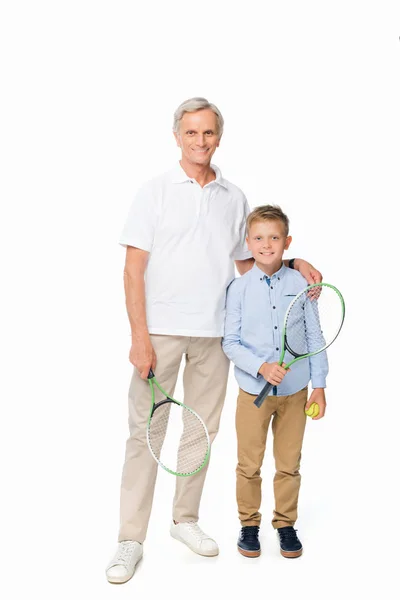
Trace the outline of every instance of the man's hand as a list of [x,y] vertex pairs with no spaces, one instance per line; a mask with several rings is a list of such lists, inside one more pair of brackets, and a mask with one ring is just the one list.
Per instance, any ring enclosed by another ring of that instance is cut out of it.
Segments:
[[263,363],[260,368],[259,372],[264,378],[268,382],[275,386],[279,385],[288,371],[284,367],[284,362],[281,367],[277,361],[273,363]]
[[307,403],[306,402],[305,410],[308,410],[312,403],[316,403],[319,408],[319,414],[311,420],[318,420],[324,417],[326,408],[325,392],[324,388],[317,388],[313,390]]
[[305,260],[296,258],[294,262],[294,266],[301,274],[307,281],[308,285],[311,285],[316,283],[320,283],[322,280],[322,274],[309,263]]
[[142,379],[147,379],[151,367],[154,373],[156,366],[157,358],[149,336],[145,337],[137,337],[132,340],[132,345],[130,350],[129,359],[132,364],[136,367]]

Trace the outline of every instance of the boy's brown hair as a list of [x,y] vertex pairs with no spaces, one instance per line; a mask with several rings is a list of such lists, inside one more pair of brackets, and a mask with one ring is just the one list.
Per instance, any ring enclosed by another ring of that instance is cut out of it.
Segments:
[[289,220],[287,216],[278,205],[265,205],[254,208],[252,212],[248,215],[246,223],[247,231],[248,233],[251,226],[254,222],[272,220],[279,221],[283,224],[284,228],[285,236],[287,237],[289,233]]

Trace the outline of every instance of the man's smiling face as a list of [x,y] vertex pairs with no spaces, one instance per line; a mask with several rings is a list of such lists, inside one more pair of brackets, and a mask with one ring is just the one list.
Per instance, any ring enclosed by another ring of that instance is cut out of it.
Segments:
[[185,112],[180,122],[179,134],[174,134],[178,145],[182,151],[182,160],[193,165],[204,166],[209,164],[212,156],[219,145],[220,138],[219,137],[217,116],[211,109],[204,109],[194,112]]

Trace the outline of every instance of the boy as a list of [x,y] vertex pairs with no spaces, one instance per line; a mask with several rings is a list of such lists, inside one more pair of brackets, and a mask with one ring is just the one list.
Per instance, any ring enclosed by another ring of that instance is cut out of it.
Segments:
[[[259,510],[261,502],[261,468],[265,451],[267,432],[271,419],[274,438],[274,454],[276,469],[274,480],[275,507],[272,525],[278,532],[281,554],[289,559],[302,555],[302,546],[293,527],[296,521],[300,481],[299,466],[306,419],[305,410],[314,402],[318,404],[319,414],[314,420],[324,417],[326,404],[324,391],[328,366],[325,352],[297,362],[287,371],[278,364],[281,348],[282,327],[286,310],[292,299],[308,285],[300,273],[284,266],[282,259],[285,250],[289,248],[292,239],[289,235],[289,219],[278,206],[267,205],[256,208],[247,217],[247,244],[255,260],[253,268],[241,277],[234,280],[228,288],[223,350],[235,365],[235,376],[240,388],[236,416],[236,426],[238,445],[238,456],[236,492],[241,530],[238,542],[238,551],[246,557],[258,557],[261,552],[258,536],[261,519]],[[252,403],[267,381],[275,385],[260,409]],[[313,390],[307,402],[307,387],[311,378]],[[290,360],[287,352],[286,363]]]

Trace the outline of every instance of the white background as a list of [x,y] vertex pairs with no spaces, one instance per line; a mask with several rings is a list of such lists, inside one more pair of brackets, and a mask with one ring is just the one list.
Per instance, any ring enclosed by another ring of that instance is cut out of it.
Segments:
[[[397,578],[393,566],[398,550],[398,496],[395,490],[398,478],[398,339],[396,281],[399,261],[398,222],[394,212],[399,199],[400,13],[398,2],[342,1],[151,2],[88,1],[5,1],[0,9],[1,93],[1,355],[1,579],[2,597],[80,598],[200,597],[334,598],[378,594],[387,597]],[[225,409],[203,496],[200,525],[220,543],[219,558],[200,558],[168,536],[174,478],[160,472],[144,557],[133,579],[125,586],[110,586],[103,571],[115,548],[118,528],[119,486],[127,432],[127,391],[130,379],[128,322],[125,311],[122,278],[124,252],[117,242],[134,193],[142,182],[171,167],[179,157],[171,132],[173,111],[183,100],[198,94],[220,107],[227,125],[215,160],[224,176],[243,188],[251,206],[277,202],[290,215],[293,243],[288,256],[303,256],[323,271],[324,279],[340,288],[348,304],[344,331],[331,350],[327,418],[308,424],[303,454],[300,514],[297,526],[306,552],[296,561],[281,559],[271,525],[273,468],[270,443],[264,469],[262,556],[254,561],[241,557],[235,548],[239,527],[235,503],[235,381],[231,373]]]

